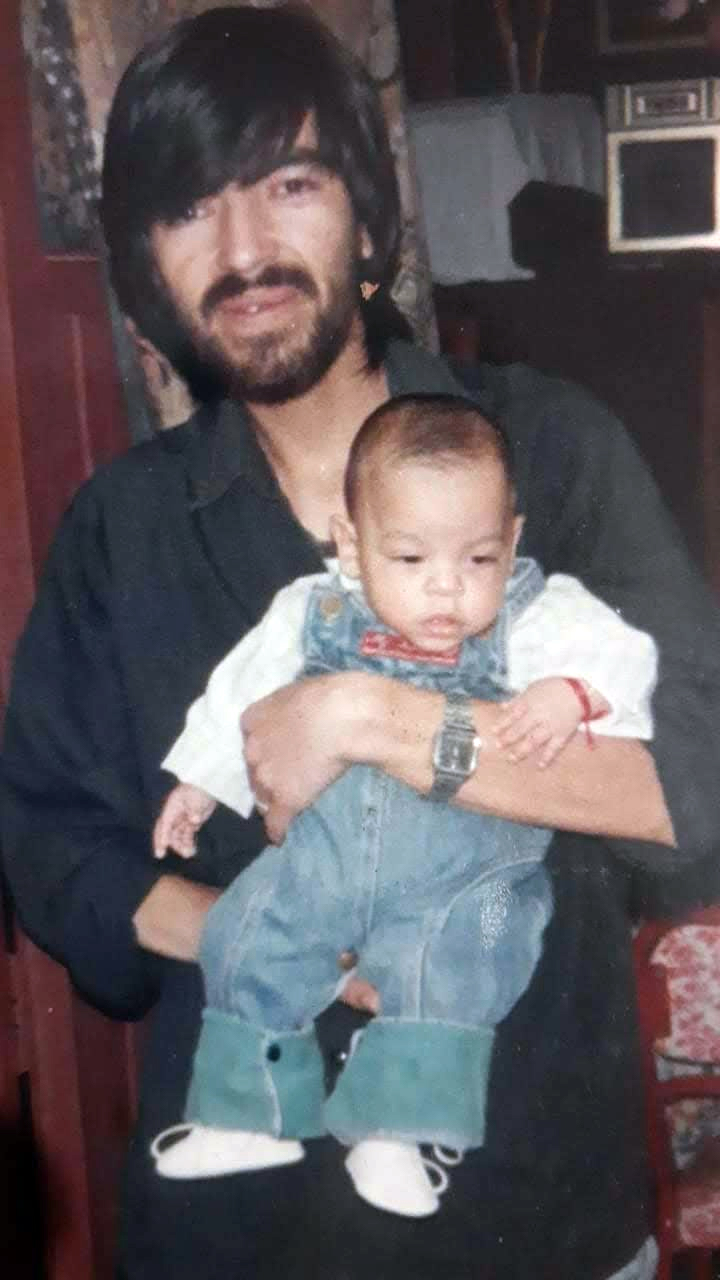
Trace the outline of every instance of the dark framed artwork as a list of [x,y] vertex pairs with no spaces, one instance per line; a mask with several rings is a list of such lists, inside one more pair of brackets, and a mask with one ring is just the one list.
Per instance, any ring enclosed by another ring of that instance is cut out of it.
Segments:
[[596,0],[597,51],[603,54],[668,50],[705,46],[710,0]]

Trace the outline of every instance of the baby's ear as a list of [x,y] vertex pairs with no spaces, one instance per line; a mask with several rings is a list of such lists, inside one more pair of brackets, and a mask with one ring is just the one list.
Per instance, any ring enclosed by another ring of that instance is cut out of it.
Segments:
[[357,542],[357,536],[354,524],[348,518],[334,514],[330,520],[330,531],[337,548],[338,558],[341,571],[345,576],[355,579],[360,578],[360,571]]
[[513,522],[512,549],[513,559],[516,553],[517,548],[523,529],[525,521],[525,517],[522,515],[515,515]]

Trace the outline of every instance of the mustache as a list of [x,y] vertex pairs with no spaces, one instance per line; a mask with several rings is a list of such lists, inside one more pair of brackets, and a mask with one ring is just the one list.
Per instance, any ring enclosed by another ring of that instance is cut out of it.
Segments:
[[260,287],[289,286],[314,298],[317,294],[315,283],[309,275],[300,268],[278,265],[269,265],[260,274],[249,279],[235,272],[227,273],[211,285],[203,297],[200,309],[203,318],[207,320],[215,308],[230,299],[239,297],[249,289]]

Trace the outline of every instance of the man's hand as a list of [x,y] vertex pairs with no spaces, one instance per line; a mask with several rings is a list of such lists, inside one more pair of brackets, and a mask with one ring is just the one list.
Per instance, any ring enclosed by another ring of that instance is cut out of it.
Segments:
[[[281,841],[290,821],[351,763],[365,763],[382,770],[425,795],[432,785],[431,743],[442,717],[443,695],[366,673],[344,673],[310,680],[286,688],[251,706],[241,720],[248,739],[251,782],[261,805],[267,805],[267,830],[271,840]],[[497,703],[473,702],[475,725],[484,745],[480,766],[462,786],[457,799],[463,807],[515,821],[613,838],[650,840],[673,847],[675,837],[652,756],[641,742],[603,737],[591,753],[577,734],[549,769],[539,770],[533,759],[511,762],[500,751],[495,734],[502,709]]]
[[374,986],[357,974],[356,969],[358,961],[358,955],[353,951],[345,951],[340,954],[338,962],[340,970],[348,975],[339,997],[347,1005],[361,1012],[377,1015],[381,1009],[379,993]]
[[133,921],[137,942],[145,949],[166,957],[188,961],[195,961],[207,912],[219,896],[219,890],[172,875],[163,875],[157,881],[135,912]]
[[345,770],[349,761],[345,748],[354,712],[353,688],[358,678],[354,673],[318,677],[293,683],[262,699],[246,710],[241,719],[245,758],[251,785],[270,840],[281,844],[291,820]]
[[[220,890],[172,875],[161,876],[136,911],[133,920],[137,941],[142,947],[159,955],[185,961],[196,961],[200,941],[208,911],[220,895]],[[343,952],[338,957],[338,970],[349,975],[339,998],[349,1006],[365,1013],[377,1014],[380,1010],[379,994],[374,986],[354,972],[358,957],[352,952]]]
[[376,1015],[381,1011],[380,997],[377,989],[361,977],[353,976],[348,980],[339,997],[344,1003],[360,1012]]

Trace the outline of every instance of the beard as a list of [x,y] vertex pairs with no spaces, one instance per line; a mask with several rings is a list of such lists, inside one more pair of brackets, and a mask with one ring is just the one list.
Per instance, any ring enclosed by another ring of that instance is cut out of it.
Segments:
[[176,322],[182,330],[183,346],[189,349],[209,383],[220,386],[226,395],[255,404],[280,404],[304,394],[320,381],[338,357],[348,340],[357,307],[357,288],[354,264],[349,260],[345,272],[333,277],[325,304],[321,305],[319,291],[312,277],[301,269],[279,265],[269,266],[251,282],[234,273],[228,273],[210,286],[203,299],[200,310],[203,321],[208,322],[216,308],[229,299],[241,297],[249,288],[264,286],[291,286],[308,299],[306,323],[291,323],[271,331],[224,342],[176,311]]

